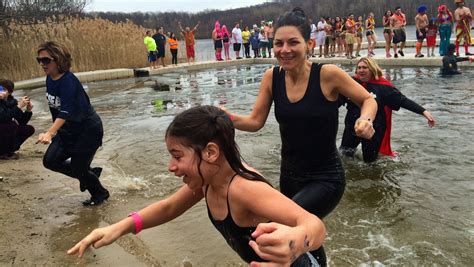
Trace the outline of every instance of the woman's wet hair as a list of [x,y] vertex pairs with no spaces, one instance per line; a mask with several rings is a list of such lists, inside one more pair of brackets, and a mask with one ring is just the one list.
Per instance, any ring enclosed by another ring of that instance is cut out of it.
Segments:
[[310,38],[311,29],[310,24],[304,12],[301,8],[297,7],[291,11],[287,12],[278,18],[275,28],[275,33],[277,32],[278,28],[285,26],[293,26],[297,28],[303,37],[305,41],[308,41]]
[[59,73],[64,73],[70,70],[72,61],[72,58],[70,53],[66,46],[57,42],[52,41],[48,41],[44,43],[43,43],[39,46],[37,50],[37,54],[38,54],[42,51],[47,51],[49,55],[53,58],[56,63],[57,64]]
[[266,183],[271,184],[261,175],[248,169],[243,165],[243,161],[238,146],[235,141],[235,129],[231,120],[227,114],[219,108],[212,106],[199,106],[187,110],[177,115],[168,127],[166,131],[166,138],[171,137],[179,139],[182,145],[192,148],[199,159],[198,166],[199,172],[202,178],[200,167],[202,159],[201,155],[202,150],[206,147],[209,142],[214,142],[218,145],[220,150],[224,155],[230,166],[235,172],[246,179],[262,181]]

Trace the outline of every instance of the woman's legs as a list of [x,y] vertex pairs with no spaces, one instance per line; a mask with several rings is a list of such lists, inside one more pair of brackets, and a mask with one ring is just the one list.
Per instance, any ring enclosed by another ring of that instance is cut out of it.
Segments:
[[359,57],[360,55],[361,45],[362,41],[361,37],[356,37],[357,44],[356,53],[356,57]]
[[440,39],[439,52],[440,56],[444,56],[445,55],[447,51],[446,51],[450,41],[451,31],[451,26],[448,24],[441,24],[439,28]]
[[224,51],[226,60],[230,60],[230,53],[229,49],[230,43],[228,42],[224,42]]
[[170,49],[170,50],[172,57],[172,64],[178,64],[177,58],[177,54],[178,50],[176,49]]
[[80,153],[73,153],[71,157],[71,164],[70,162],[73,177],[78,177],[81,183],[85,184],[85,186],[91,195],[90,199],[83,202],[83,204],[87,206],[100,204],[109,198],[109,192],[103,187],[98,178],[95,172],[91,171],[90,165],[92,161],[95,154],[96,150],[88,152]]
[[[280,177],[280,184],[281,192],[286,196],[290,198],[307,211],[317,216],[322,219],[332,211],[337,205],[342,197],[345,188],[345,184],[343,174],[339,178],[321,180],[298,181],[289,176],[282,174]],[[322,267],[327,265],[325,252],[322,246],[318,249],[310,252],[317,260]]]
[[245,53],[245,57],[248,58],[250,57],[250,45],[249,43],[245,43],[244,46]]
[[91,169],[90,164],[94,156],[96,151],[81,153],[73,153],[66,151],[63,146],[60,137],[55,137],[47,150],[43,158],[43,164],[46,168],[55,172],[58,172],[70,177],[78,179],[80,183],[80,190],[83,191],[88,190],[92,196],[90,200],[85,201],[83,205],[96,205],[101,203],[109,197],[108,191],[103,187],[98,179],[102,168],[97,168]]
[[387,33],[384,33],[385,45],[386,56],[387,58],[391,57],[390,50],[392,38],[391,39],[391,34]]

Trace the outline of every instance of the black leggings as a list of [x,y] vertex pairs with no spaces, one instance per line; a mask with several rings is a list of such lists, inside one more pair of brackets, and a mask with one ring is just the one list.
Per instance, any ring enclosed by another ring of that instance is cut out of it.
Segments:
[[170,49],[170,50],[172,57],[172,64],[178,64],[177,58],[177,54],[178,50],[176,49]]
[[78,179],[81,184],[81,186],[88,190],[92,197],[93,198],[98,198],[108,193],[106,189],[101,184],[96,174],[91,170],[90,165],[97,150],[95,150],[88,152],[75,153],[67,151],[62,145],[60,137],[55,137],[43,157],[43,164],[46,168],[56,172],[59,172],[68,176]]
[[[317,179],[304,181],[300,181],[293,178],[291,176],[282,174],[280,177],[280,187],[282,193],[307,211],[317,216],[321,219],[327,215],[336,207],[343,195],[345,187],[344,174],[341,173],[331,180],[332,179]],[[311,252],[321,266],[326,266],[327,262],[325,252],[322,245],[320,248]]]
[[358,145],[362,143],[363,160],[368,163],[376,160],[378,156],[379,151],[385,132],[385,127],[375,127],[375,133],[371,140],[362,139],[356,136],[353,126],[346,125],[343,135],[340,148],[340,152],[345,156],[354,157],[355,152]]
[[243,46],[244,44],[245,57],[250,57],[250,43],[244,43]]

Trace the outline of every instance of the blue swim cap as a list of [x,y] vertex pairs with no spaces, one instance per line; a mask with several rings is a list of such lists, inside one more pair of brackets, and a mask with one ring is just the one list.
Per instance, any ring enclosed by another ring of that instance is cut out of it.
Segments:
[[420,5],[417,10],[419,14],[420,13],[423,13],[427,11],[427,6],[425,5]]

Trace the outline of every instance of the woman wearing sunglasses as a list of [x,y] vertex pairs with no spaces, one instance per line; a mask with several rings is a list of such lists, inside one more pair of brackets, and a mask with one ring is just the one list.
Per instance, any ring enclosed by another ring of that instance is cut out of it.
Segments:
[[37,52],[37,61],[43,69],[46,75],[46,94],[53,122],[52,126],[45,132],[39,135],[37,143],[50,144],[43,158],[43,165],[52,171],[59,172],[79,180],[81,191],[89,190],[90,198],[81,203],[86,206],[99,205],[109,198],[109,192],[103,187],[98,179],[102,169],[89,167],[98,148],[102,145],[103,129],[101,120],[90,103],[89,98],[77,77],[70,71],[72,58],[68,50],[64,45],[50,41],[39,45]]

